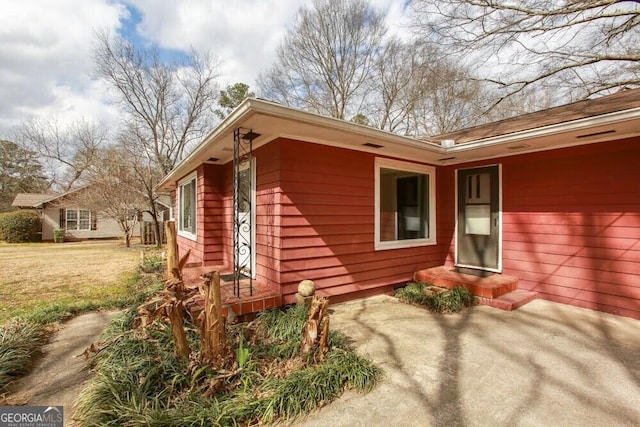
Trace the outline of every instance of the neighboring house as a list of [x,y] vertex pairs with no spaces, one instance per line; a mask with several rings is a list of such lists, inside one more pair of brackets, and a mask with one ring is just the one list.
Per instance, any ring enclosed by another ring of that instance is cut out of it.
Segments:
[[[40,213],[42,221],[42,240],[49,241],[54,239],[53,230],[59,228],[65,229],[65,240],[105,239],[112,238],[122,238],[123,234],[117,222],[113,219],[85,208],[77,203],[73,196],[83,188],[79,188],[60,195],[22,193],[17,195],[11,206],[22,208],[37,209]],[[135,227],[133,236],[140,236],[139,227]]]
[[256,99],[247,99],[219,125],[158,185],[161,191],[174,193],[180,251],[191,249],[191,264],[232,269],[234,256],[238,267],[275,291],[285,303],[292,303],[300,279],[313,279],[320,294],[338,300],[385,292],[413,278],[415,271],[438,266],[456,266],[518,277],[520,289],[536,291],[540,298],[640,318],[640,90],[629,90],[599,99],[584,101],[461,131],[422,141]]

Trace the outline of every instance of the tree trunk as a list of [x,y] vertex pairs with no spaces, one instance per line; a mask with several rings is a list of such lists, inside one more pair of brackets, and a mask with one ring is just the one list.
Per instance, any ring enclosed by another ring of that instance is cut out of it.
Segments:
[[156,247],[161,248],[163,243],[162,240],[160,221],[157,218],[157,216],[155,212],[153,216],[152,215],[154,226],[154,231],[156,239]]

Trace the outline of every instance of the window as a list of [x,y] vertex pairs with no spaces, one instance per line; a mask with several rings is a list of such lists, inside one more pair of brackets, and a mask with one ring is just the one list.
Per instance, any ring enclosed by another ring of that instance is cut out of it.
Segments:
[[64,228],[71,231],[78,230],[95,230],[96,219],[96,215],[89,210],[79,209],[65,209],[65,221],[66,225]]
[[196,175],[188,178],[179,185],[179,206],[179,231],[185,233],[191,237],[195,237],[196,233],[196,209],[197,205],[196,196]]
[[432,244],[436,244],[435,227],[435,171],[433,167],[386,159],[376,159],[375,230],[375,249],[391,249]]

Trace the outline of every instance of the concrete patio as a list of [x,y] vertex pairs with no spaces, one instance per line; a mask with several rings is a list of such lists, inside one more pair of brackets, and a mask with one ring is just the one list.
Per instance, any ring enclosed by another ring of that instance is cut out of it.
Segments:
[[639,425],[640,415],[640,321],[541,300],[536,300],[515,311],[508,312],[485,306],[478,306],[455,315],[438,315],[421,308],[401,303],[388,295],[334,305],[330,325],[343,331],[361,354],[372,359],[385,370],[385,379],[371,392],[364,395],[352,392],[294,424],[308,426],[463,426],[511,425],[528,426],[552,425],[575,426],[598,425]]

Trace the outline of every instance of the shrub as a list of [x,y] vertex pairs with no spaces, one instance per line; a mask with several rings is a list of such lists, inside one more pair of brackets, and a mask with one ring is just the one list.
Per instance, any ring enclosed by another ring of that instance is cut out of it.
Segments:
[[147,273],[159,273],[163,271],[166,267],[166,261],[161,254],[156,254],[149,256],[145,256],[142,260],[140,268],[142,272]]
[[54,240],[55,243],[64,243],[65,229],[61,228],[57,228],[53,230]]
[[[126,314],[106,330],[105,338],[111,337],[110,344],[96,355],[96,375],[82,393],[78,401],[74,417],[83,425],[168,425],[191,426],[271,425],[279,421],[287,421],[327,404],[349,389],[365,392],[371,390],[382,376],[382,370],[346,347],[339,347],[336,343],[343,343],[338,331],[334,331],[334,346],[329,352],[325,361],[304,363],[299,352],[302,339],[301,330],[307,316],[305,307],[294,307],[287,310],[272,310],[261,314],[253,323],[228,326],[227,333],[228,342],[237,349],[237,369],[234,373],[226,370],[217,371],[208,366],[198,366],[194,357],[189,363],[176,359],[170,327],[160,322],[154,322],[143,331],[131,329],[135,310]],[[196,355],[201,341],[196,339],[191,343]],[[212,392],[211,384],[219,384]]]
[[426,306],[431,310],[440,313],[451,313],[461,311],[464,307],[473,305],[475,302],[475,298],[466,288],[459,286],[453,287],[455,288],[431,295],[424,292],[428,285],[424,283],[419,282],[406,284],[407,286],[396,291],[395,296],[402,301]]
[[43,326],[17,319],[1,327],[0,328],[0,394],[5,391],[7,385],[15,379],[28,371],[33,356],[46,341],[46,334]]
[[0,214],[0,239],[10,243],[30,242],[40,240],[41,236],[41,220],[37,211],[29,210],[21,210]]

